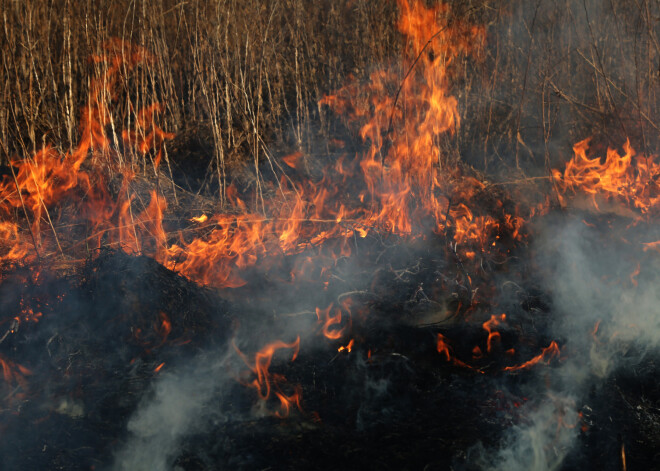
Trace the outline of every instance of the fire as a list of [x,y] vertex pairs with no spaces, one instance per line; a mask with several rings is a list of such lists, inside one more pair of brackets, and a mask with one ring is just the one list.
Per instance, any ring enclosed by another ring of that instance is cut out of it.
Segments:
[[621,447],[621,451],[620,455],[621,457],[622,469],[623,471],[627,471],[627,466],[625,449],[625,445],[622,443]]
[[438,353],[439,353],[445,357],[446,361],[450,361],[451,358],[450,349],[445,337],[442,334],[438,333],[437,336],[437,349]]
[[437,337],[436,349],[445,359],[445,361],[450,362],[456,366],[471,369],[483,374],[483,371],[479,370],[456,358],[451,352],[451,348],[446,337],[439,333],[438,332]]
[[438,343],[437,348],[439,353],[444,356],[447,361],[451,360],[451,355],[449,352],[449,344],[447,344],[447,341],[444,335],[440,334],[438,334]]
[[653,250],[659,252],[660,252],[660,240],[648,243],[643,243],[644,249],[644,251]]
[[504,371],[516,371],[529,368],[541,362],[545,362],[547,364],[554,358],[559,357],[560,351],[556,341],[552,341],[548,347],[544,348],[540,354],[530,360],[527,361],[520,365],[507,367],[504,368]]
[[[322,324],[322,333],[327,339],[336,340],[342,338],[348,326],[339,327],[342,322],[342,312],[340,308],[336,308],[332,310],[333,304],[332,303],[325,309],[316,308],[316,313],[319,324]],[[331,310],[334,314],[330,314]]]
[[591,333],[592,338],[597,342],[598,342],[598,334],[601,322],[601,320],[598,320],[595,324],[593,329]]
[[[401,17],[397,28],[410,41],[403,60],[409,72],[402,82],[399,70],[383,70],[373,73],[371,86],[362,88],[352,84],[320,101],[338,112],[350,111],[349,122],[360,125],[360,136],[369,147],[352,161],[339,160],[328,167],[320,182],[281,179],[279,191],[282,196],[263,206],[263,213],[251,212],[232,186],[226,189],[227,198],[241,213],[193,216],[190,221],[212,229],[210,233],[191,237],[182,235],[173,243],[162,222],[168,203],[160,193],[152,190],[148,205],[138,212],[130,185],[136,177],[118,151],[111,105],[118,96],[119,74],[153,63],[154,57],[145,49],[117,39],[106,42],[103,52],[90,59],[101,66],[102,75],[91,83],[89,98],[81,114],[81,140],[77,148],[65,155],[48,146],[31,157],[11,164],[17,168],[16,182],[6,178],[0,187],[0,197],[13,209],[24,207],[30,212],[34,249],[66,251],[58,237],[57,220],[50,214],[55,206],[83,195],[79,210],[91,234],[83,244],[97,246],[113,244],[128,252],[146,254],[196,282],[221,288],[236,288],[246,284],[240,272],[266,258],[299,253],[307,248],[337,241],[331,257],[337,259],[351,254],[350,240],[356,236],[364,239],[372,229],[417,237],[432,217],[434,231],[442,235],[450,231],[457,245],[477,245],[464,251],[467,258],[489,249],[491,237],[503,227],[516,226],[515,217],[500,221],[491,216],[475,214],[468,204],[484,187],[481,182],[449,168],[436,143],[438,135],[453,133],[460,124],[456,98],[451,95],[452,64],[463,55],[479,56],[485,35],[484,28],[449,21],[449,8],[445,3],[428,9],[419,2],[400,0]],[[140,107],[129,103],[130,127],[120,132],[126,151],[145,159],[150,156],[155,169],[161,160],[163,143],[174,136],[158,126],[156,117],[164,110],[159,102]],[[108,193],[104,168],[122,175],[121,187],[114,199]],[[25,259],[29,246],[24,240],[4,257]],[[284,163],[295,171],[304,157],[299,151],[283,158]],[[3,220],[0,231],[18,240],[19,228]],[[400,83],[402,88],[396,98],[384,91]],[[356,185],[356,191],[347,195],[340,188]],[[368,101],[358,99],[365,94]]]
[[164,313],[160,311],[159,316],[160,324],[155,326],[156,333],[160,336],[162,343],[166,341],[171,331],[172,327],[169,317]]
[[[0,199],[3,203],[0,209],[0,232],[17,242],[16,247],[2,257],[6,260],[25,261],[30,256],[27,242],[18,240],[18,227],[9,221],[11,208],[21,208],[30,222],[31,244],[36,256],[43,250],[51,251],[53,246],[62,255],[65,249],[59,241],[57,225],[58,205],[65,203],[74,205],[79,219],[72,222],[86,224],[92,234],[84,243],[95,243],[100,246],[102,238],[115,243],[129,251],[141,252],[142,238],[155,238],[160,246],[165,238],[159,221],[166,204],[153,193],[149,206],[141,215],[133,215],[131,207],[134,197],[130,195],[128,185],[135,176],[125,164],[124,157],[112,146],[118,142],[107,134],[106,126],[114,127],[110,104],[118,98],[118,74],[129,72],[141,64],[150,63],[153,59],[145,49],[117,39],[106,42],[102,54],[92,56],[91,61],[103,65],[101,77],[92,80],[88,102],[82,110],[80,121],[81,141],[73,151],[64,154],[47,145],[32,156],[11,162],[12,178],[6,177],[0,183]],[[174,135],[164,132],[156,123],[155,118],[162,108],[156,102],[138,111],[131,109],[135,115],[131,128],[123,131],[123,141],[128,152],[138,152],[144,159],[151,150],[155,150],[154,167],[159,163],[162,143]],[[118,196],[115,200],[108,194],[106,173],[109,169],[123,176],[123,184]],[[159,248],[146,252],[158,256],[164,252]]]
[[641,267],[640,263],[637,263],[637,265],[634,271],[630,274],[629,279],[632,285],[636,287],[638,286],[637,278],[641,271]]
[[[410,48],[403,60],[408,72],[403,80],[397,70],[380,70],[372,74],[370,86],[360,87],[353,82],[332,95],[327,96],[320,102],[340,114],[348,114],[350,123],[361,125],[360,137],[371,146],[359,158],[358,169],[367,191],[359,193],[361,202],[367,201],[370,208],[363,210],[363,225],[403,235],[415,234],[422,226],[421,221],[428,217],[434,218],[436,232],[443,233],[451,223],[454,227],[456,241],[462,244],[466,241],[483,242],[495,221],[475,217],[464,201],[475,194],[474,187],[476,180],[463,177],[454,170],[442,168],[445,159],[436,143],[437,136],[453,133],[460,122],[456,100],[450,93],[451,65],[461,55],[478,55],[485,36],[483,28],[448,22],[449,6],[442,3],[433,8],[426,8],[419,2],[399,0],[401,14],[397,29],[409,39]],[[401,85],[396,97],[390,96],[385,90]],[[460,201],[459,205],[451,205],[452,200]]]
[[351,339],[347,345],[345,346],[341,346],[338,348],[338,352],[346,351],[347,353],[351,353],[354,345],[354,339]]
[[[542,350],[540,354],[520,365],[514,366],[504,367],[502,371],[518,371],[523,369],[527,369],[539,363],[544,362],[547,364],[554,358],[559,357],[560,351],[556,342],[552,341],[550,345]],[[445,361],[450,362],[457,366],[472,369],[480,373],[484,372],[458,359],[452,354],[452,350],[448,341],[444,335],[438,333],[436,348],[438,352],[444,357]],[[506,314],[502,314],[498,316],[491,314],[491,318],[483,324],[483,328],[488,332],[487,347],[487,352],[491,353],[493,349],[494,341],[500,339],[500,334],[493,329],[504,322],[506,318]],[[483,354],[479,346],[475,346],[472,351],[472,356],[473,360],[479,360],[483,358]],[[515,354],[515,349],[510,349],[505,352],[509,357]]]
[[13,262],[26,259],[28,257],[29,249],[29,244],[21,238],[18,225],[12,222],[6,221],[0,221],[0,240],[2,240],[8,249],[5,253],[0,253],[0,264],[6,262]]
[[[306,164],[301,151],[280,158],[293,177],[263,184],[275,195],[256,209],[245,202],[234,186],[225,188],[229,210],[212,215],[186,216],[192,227],[171,235],[162,221],[169,205],[161,191],[153,189],[144,204],[132,186],[138,176],[126,159],[134,158],[158,172],[165,142],[174,136],[158,126],[158,117],[164,110],[162,103],[129,104],[130,126],[120,131],[122,152],[115,130],[112,105],[119,97],[119,77],[155,60],[146,49],[120,40],[110,40],[92,61],[101,66],[102,75],[91,82],[89,97],[80,117],[80,142],[74,150],[65,154],[48,145],[31,156],[11,162],[12,176],[0,181],[0,262],[24,262],[46,254],[72,255],[83,246],[116,246],[127,252],[147,255],[197,283],[225,290],[246,285],[245,269],[314,248],[315,254],[296,261],[290,279],[307,278],[326,283],[337,261],[354,253],[353,240],[375,234],[393,234],[407,241],[435,237],[445,242],[471,292],[472,279],[463,268],[463,260],[480,267],[480,255],[496,253],[504,235],[516,242],[524,238],[525,211],[507,212],[500,200],[489,214],[479,203],[488,186],[452,161],[441,149],[439,138],[453,135],[461,124],[457,98],[451,94],[456,62],[467,56],[480,60],[485,43],[485,28],[450,19],[449,5],[442,3],[428,9],[422,1],[398,0],[401,15],[396,27],[406,40],[402,70],[396,67],[375,71],[366,86],[353,81],[318,103],[345,117],[362,139],[363,147],[353,158],[344,156],[327,165],[318,181],[297,181],[296,175]],[[575,156],[562,172],[555,170],[551,173],[563,205],[569,194],[589,194],[596,209],[601,198],[629,202],[643,216],[658,210],[660,165],[653,157],[638,156],[627,141],[623,155],[609,148],[606,159],[588,158],[589,139],[574,145]],[[300,409],[301,391],[285,387],[286,377],[268,372],[274,355],[278,350],[292,350],[292,362],[298,357],[300,337],[294,342],[275,341],[261,348],[251,361],[235,348],[254,378],[243,383],[256,390],[260,400],[279,400],[278,416],[286,416],[294,406]],[[351,335],[352,321],[348,306],[315,309],[322,336],[337,341]],[[78,217],[73,223],[84,228],[84,240],[70,244],[60,240],[61,207],[71,205]],[[482,323],[488,334],[485,353],[476,345],[471,353],[475,361],[494,351],[502,335],[495,329],[507,320],[505,313]],[[503,371],[516,371],[559,356],[559,347],[554,341],[537,356],[520,365],[507,367]],[[449,340],[437,333],[436,349],[443,359],[458,366],[475,369],[453,356]],[[30,371],[0,357],[6,381],[17,381]],[[171,319],[162,312],[152,328],[164,344],[172,331]],[[118,190],[110,195],[107,175],[122,177]],[[25,310],[17,319],[35,322],[42,314]],[[22,210],[30,238],[14,219]],[[529,211],[529,217],[547,210],[543,204]],[[352,351],[353,339],[337,351]],[[659,242],[650,242],[645,248],[657,251]],[[629,279],[635,283],[639,268]]]
[[200,223],[200,224],[205,222],[208,220],[208,216],[205,214],[203,214],[197,217],[193,217],[189,220],[192,222]]
[[499,316],[491,315],[491,319],[483,323],[483,328],[488,332],[487,345],[487,352],[491,353],[495,340],[499,341],[501,337],[499,333],[493,329],[498,326],[506,320],[506,314],[503,313]]
[[25,377],[32,375],[32,372],[27,368],[19,364],[13,362],[2,355],[0,355],[0,366],[2,369],[3,377],[5,382],[10,385],[19,385],[25,392],[27,389],[27,382]]
[[225,215],[218,215],[211,219],[215,224],[215,228],[206,239],[196,238],[189,243],[180,245],[174,244],[168,248],[168,261],[166,265],[190,278],[203,284],[221,287],[236,287],[243,286],[246,282],[239,276],[239,269],[256,264],[257,256],[265,250],[265,240],[262,228],[266,223],[260,216],[242,215],[235,216]]
[[660,202],[660,164],[654,156],[638,155],[627,140],[623,147],[623,155],[614,149],[608,148],[604,162],[600,157],[589,158],[587,155],[591,139],[586,139],[577,143],[573,148],[574,156],[572,160],[568,162],[564,171],[553,170],[552,175],[559,193],[560,202],[565,205],[567,193],[589,195],[595,209],[599,210],[599,197],[603,201],[612,200],[630,205],[644,215],[657,212]]
[[23,307],[19,315],[13,318],[19,326],[21,322],[38,322],[43,315],[40,311],[35,312],[30,306]]
[[289,349],[293,351],[290,361],[295,361],[298,355],[300,346],[300,336],[293,343],[286,343],[278,340],[267,345],[254,355],[254,362],[250,362],[246,355],[241,352],[235,344],[233,347],[255,378],[250,381],[242,381],[245,385],[256,390],[259,398],[263,401],[267,401],[271,396],[272,391],[281,404],[279,410],[275,415],[282,418],[288,416],[290,409],[294,404],[298,409],[301,409],[301,390],[296,386],[291,394],[287,394],[282,390],[282,386],[286,383],[286,378],[282,375],[269,373],[269,369],[274,355],[278,350],[285,349]]

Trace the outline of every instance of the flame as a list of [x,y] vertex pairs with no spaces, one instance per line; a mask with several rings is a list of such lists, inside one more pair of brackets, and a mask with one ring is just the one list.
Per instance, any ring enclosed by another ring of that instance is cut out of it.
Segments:
[[[437,146],[437,136],[453,133],[460,124],[456,98],[451,95],[452,64],[463,55],[479,56],[485,37],[485,29],[449,20],[449,8],[445,3],[429,9],[417,1],[399,0],[401,16],[397,26],[410,45],[404,53],[404,64],[410,71],[402,82],[399,69],[375,71],[371,85],[362,88],[353,83],[320,101],[337,112],[350,111],[349,121],[360,127],[359,134],[370,147],[351,161],[341,158],[329,165],[320,181],[295,182],[284,177],[279,183],[281,196],[264,205],[263,214],[250,212],[234,187],[226,188],[227,199],[242,213],[192,217],[193,223],[211,222],[212,232],[190,238],[182,235],[172,244],[161,222],[168,203],[157,191],[152,191],[147,208],[137,212],[134,207],[137,199],[129,187],[135,177],[116,150],[116,136],[107,134],[108,127],[115,128],[110,107],[119,95],[119,76],[141,65],[154,63],[154,57],[145,49],[117,39],[106,42],[102,52],[90,59],[101,67],[102,75],[91,83],[89,98],[81,114],[81,140],[77,148],[65,156],[48,146],[30,158],[12,164],[17,168],[17,185],[9,179],[3,180],[0,195],[12,208],[27,207],[32,215],[31,228],[36,237],[35,248],[41,245],[46,220],[59,251],[63,251],[48,210],[68,196],[85,195],[80,210],[93,235],[89,238],[96,246],[111,243],[128,252],[147,254],[194,281],[222,288],[235,288],[246,284],[240,272],[263,258],[295,253],[336,240],[332,259],[350,256],[350,240],[357,235],[364,239],[372,229],[410,236],[426,229],[428,217],[434,219],[434,231],[445,234],[450,226],[457,245],[478,244],[478,249],[465,250],[469,257],[490,247],[489,238],[502,227],[516,226],[517,220],[508,214],[501,222],[488,215],[475,214],[467,203],[484,189],[483,183],[442,166],[447,162]],[[140,107],[129,102],[130,127],[120,132],[126,151],[144,159],[152,151],[154,169],[160,163],[163,142],[174,137],[156,124],[163,107],[159,102]],[[108,195],[103,169],[109,168],[123,176],[117,198]],[[298,169],[303,156],[299,151],[282,159],[289,168]],[[28,246],[24,242],[10,255],[23,259]],[[384,92],[401,83],[400,93],[395,98]],[[17,237],[16,227],[2,228]],[[92,155],[91,166],[81,166]],[[346,195],[345,186],[357,189]]]
[[294,169],[298,168],[300,160],[303,156],[302,152],[299,151],[292,154],[286,156],[282,158],[285,164]]
[[202,215],[195,217],[193,217],[189,220],[192,222],[200,223],[200,224],[205,222],[208,220],[208,216],[206,214],[202,214]]
[[584,194],[589,195],[594,208],[599,211],[599,199],[617,201],[633,207],[643,215],[657,212],[660,202],[660,164],[654,156],[637,155],[627,139],[623,147],[623,155],[614,149],[608,148],[604,162],[600,157],[589,158],[587,154],[591,138],[579,142],[573,146],[574,157],[566,164],[565,171],[553,170],[552,175],[559,193],[560,202],[565,206],[567,194]]
[[171,331],[172,327],[169,317],[165,313],[161,312],[159,314],[160,324],[155,327],[156,332],[160,337],[163,344],[166,341]]
[[545,362],[547,365],[554,358],[560,356],[560,351],[556,341],[552,341],[550,345],[542,350],[541,354],[538,355],[530,360],[527,361],[520,365],[507,367],[504,368],[504,371],[516,371],[529,368],[541,362]]
[[19,326],[23,322],[27,323],[30,322],[38,322],[43,316],[42,312],[39,311],[35,312],[32,307],[23,307],[19,315],[14,317],[14,319]]
[[464,362],[454,357],[451,352],[451,348],[446,338],[442,334],[438,333],[437,338],[436,348],[439,353],[444,356],[445,360],[448,362],[450,362],[459,367],[465,368],[472,369],[480,373],[484,373],[480,370],[476,369]]
[[[398,0],[401,13],[397,27],[406,37],[410,46],[403,60],[409,72],[403,80],[396,70],[380,70],[372,73],[370,85],[362,88],[353,82],[320,101],[339,114],[347,115],[350,123],[361,125],[359,134],[365,143],[370,143],[370,147],[359,158],[355,170],[351,169],[348,173],[360,173],[367,191],[359,192],[359,203],[366,202],[368,208],[362,208],[362,225],[409,236],[423,227],[422,221],[429,217],[435,218],[435,230],[442,234],[450,223],[454,225],[455,239],[460,245],[469,240],[482,243],[495,225],[494,220],[475,216],[464,202],[476,194],[475,187],[483,186],[474,179],[463,177],[456,171],[441,168],[445,160],[436,143],[437,137],[443,134],[452,134],[460,123],[456,99],[450,93],[451,65],[461,55],[478,55],[485,38],[485,29],[455,22],[450,24],[448,18],[449,5],[441,4],[428,9],[418,1]],[[385,91],[400,85],[399,93],[394,98]],[[457,205],[450,205],[451,200],[462,201]],[[450,194],[453,198],[448,198],[442,194]]]
[[246,282],[239,276],[239,269],[256,264],[258,254],[265,251],[265,233],[262,228],[265,224],[262,217],[246,214],[237,216],[225,215],[217,215],[211,220],[215,223],[215,227],[206,240],[195,238],[190,243],[174,244],[169,247],[166,266],[202,284],[233,288],[243,286]]
[[0,220],[0,244],[4,245],[7,249],[6,253],[0,252],[0,263],[17,261],[26,259],[28,257],[29,249],[29,244],[23,240],[20,234],[18,225],[12,222]]
[[[336,340],[342,338],[348,326],[339,327],[342,321],[342,312],[340,308],[335,308],[332,315],[330,313],[333,307],[333,302],[325,309],[316,308],[316,313],[319,324],[322,324],[322,333],[327,339]],[[332,327],[334,326],[339,328]]]
[[354,339],[351,339],[347,345],[345,346],[341,346],[338,348],[338,352],[346,351],[347,353],[351,353],[354,345]]
[[660,240],[648,243],[643,243],[644,249],[643,248],[644,251],[653,250],[659,252],[660,252]]
[[446,339],[442,334],[438,333],[437,336],[437,351],[445,357],[446,361],[450,361],[451,357],[449,344],[447,343]]
[[597,320],[591,333],[592,338],[597,342],[598,342],[598,337],[597,337],[599,330],[601,322],[600,318],[599,320]]
[[27,368],[17,363],[13,362],[1,354],[0,355],[0,366],[2,369],[3,377],[5,382],[10,385],[19,385],[25,392],[27,389],[27,382],[25,377],[32,375],[32,372]]
[[621,451],[620,455],[621,457],[622,469],[623,471],[627,471],[627,466],[625,449],[625,445],[622,443],[621,447]]
[[234,343],[235,350],[254,376],[254,380],[247,382],[242,382],[247,386],[256,390],[259,398],[263,401],[267,401],[271,396],[271,390],[280,402],[280,409],[274,414],[282,419],[289,414],[290,408],[294,405],[301,411],[301,391],[298,386],[294,387],[293,393],[287,395],[280,387],[286,383],[286,379],[283,375],[275,374],[270,374],[269,369],[275,352],[281,349],[288,349],[293,350],[291,361],[295,361],[299,352],[300,344],[300,336],[293,343],[286,343],[279,340],[268,344],[255,354],[254,362],[250,362]]
[[[457,258],[478,262],[478,255],[496,251],[502,234],[521,241],[525,218],[517,211],[510,215],[499,201],[496,214],[487,214],[478,202],[488,187],[456,166],[437,144],[443,136],[452,136],[461,125],[456,97],[451,94],[456,62],[467,55],[479,61],[485,44],[485,28],[450,19],[449,4],[441,3],[428,9],[421,0],[397,0],[401,13],[397,28],[404,37],[403,70],[396,67],[373,72],[366,87],[354,80],[318,103],[343,116],[357,132],[365,145],[354,157],[343,156],[327,165],[319,181],[301,181],[286,177],[266,188],[279,195],[261,203],[260,211],[248,206],[234,186],[225,188],[230,211],[209,216],[205,214],[188,219],[198,225],[174,235],[168,234],[162,220],[168,205],[161,191],[151,190],[146,206],[132,187],[138,176],[124,160],[134,155],[157,170],[162,158],[163,143],[174,136],[157,125],[163,104],[128,105],[131,125],[119,133],[126,155],[120,153],[115,131],[111,106],[118,99],[120,76],[155,60],[147,50],[115,38],[90,60],[99,66],[102,75],[91,82],[89,96],[80,116],[80,143],[71,152],[61,153],[49,145],[25,159],[12,161],[15,178],[5,177],[0,183],[0,234],[3,246],[0,262],[26,260],[42,253],[77,249],[60,245],[57,222],[50,214],[63,204],[72,204],[89,235],[79,245],[114,245],[127,252],[150,255],[165,266],[198,283],[219,288],[237,288],[247,284],[243,271],[262,262],[316,248],[318,256],[297,260],[290,278],[308,277],[327,284],[334,263],[352,254],[351,240],[383,232],[410,239],[439,235],[448,242]],[[564,172],[552,172],[560,194],[583,192],[631,201],[643,215],[657,206],[658,166],[648,159],[637,158],[628,143],[623,156],[609,150],[605,163],[587,158],[588,141],[575,146],[575,157]],[[235,347],[254,378],[243,383],[256,390],[260,400],[279,400],[278,416],[285,417],[294,406],[300,409],[300,390],[285,392],[286,377],[268,372],[275,352],[284,349],[293,350],[291,362],[298,356],[300,337],[294,342],[275,341],[262,348],[251,361]],[[340,340],[351,330],[350,308],[329,306],[315,309],[321,333],[330,340]],[[487,352],[491,352],[500,335],[495,329],[507,317],[503,313],[482,324],[488,333]],[[520,366],[504,368],[509,371],[525,368],[560,354],[554,341],[538,356]],[[473,368],[452,356],[448,340],[438,333],[437,352],[457,366]],[[282,158],[288,173],[303,172],[304,154],[297,152]],[[162,312],[154,329],[164,343],[172,329],[170,318]],[[12,217],[24,207],[32,239],[30,243]],[[120,188],[113,197],[108,189],[108,173],[121,177]],[[24,373],[20,368],[0,358],[4,371]],[[353,339],[338,351],[352,351]],[[27,312],[21,319],[39,318],[34,312]],[[530,215],[544,212],[543,207],[531,209]],[[484,355],[476,346],[472,358]],[[646,246],[656,250],[658,242]],[[344,143],[332,142],[340,149]]]
[[[80,219],[72,222],[87,224],[93,234],[85,243],[96,241],[98,247],[103,238],[130,251],[141,252],[140,237],[156,239],[153,252],[147,251],[150,255],[163,257],[163,250],[155,246],[163,246],[164,232],[156,219],[162,220],[163,200],[153,196],[149,207],[136,218],[132,216],[131,204],[134,198],[128,193],[128,184],[135,175],[124,165],[123,158],[111,145],[113,141],[105,130],[113,124],[110,106],[119,96],[119,74],[126,74],[141,64],[152,63],[153,57],[144,49],[116,38],[105,43],[101,54],[92,56],[91,60],[101,66],[102,74],[91,82],[88,101],[81,112],[80,123],[81,138],[77,147],[68,153],[61,153],[50,146],[45,146],[33,155],[21,160],[12,160],[12,178],[6,177],[0,183],[0,233],[17,242],[16,247],[2,256],[3,260],[27,260],[30,255],[27,242],[19,240],[17,226],[9,222],[11,208],[22,208],[30,214],[31,224],[32,247],[37,253],[54,245],[61,254],[64,250],[57,235],[56,221],[51,216],[51,211],[64,202],[73,204]],[[174,135],[164,132],[156,123],[156,117],[163,107],[155,102],[134,113],[133,128],[124,131],[124,143],[128,152],[137,151],[144,157],[151,150],[155,150],[154,167],[158,164],[162,143]],[[122,187],[116,200],[107,193],[107,180],[103,169],[110,169],[123,177]],[[91,155],[91,161],[82,168]]]
[[506,320],[506,314],[503,313],[499,316],[491,315],[491,319],[483,323],[483,328],[488,332],[487,345],[487,352],[491,353],[495,340],[499,341],[501,337],[499,333],[493,329],[498,326]]
[[637,276],[640,274],[641,270],[641,264],[637,263],[635,270],[630,274],[629,278],[631,283],[634,287],[638,287]]
[[481,350],[478,346],[475,346],[472,351],[472,358],[475,359],[479,359],[483,357],[483,354]]

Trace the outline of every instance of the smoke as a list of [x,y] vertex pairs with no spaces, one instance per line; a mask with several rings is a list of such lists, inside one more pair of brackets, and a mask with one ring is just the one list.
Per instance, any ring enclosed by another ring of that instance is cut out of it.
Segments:
[[559,469],[577,434],[576,425],[578,418],[575,408],[575,404],[570,398],[548,397],[546,401],[528,415],[529,424],[525,426],[519,426],[514,428],[509,446],[500,451],[493,469],[504,471],[515,470],[542,471]]
[[660,343],[660,295],[657,290],[658,280],[658,260],[654,253],[645,252],[640,241],[653,240],[654,228],[642,225],[632,228],[637,242],[631,242],[620,234],[631,232],[628,221],[615,222],[610,218],[599,227],[587,224],[581,219],[562,214],[552,218],[539,229],[540,236],[536,245],[536,261],[542,282],[552,295],[552,317],[551,333],[562,342],[562,359],[559,366],[546,370],[541,378],[543,382],[536,386],[536,396],[544,397],[541,402],[534,401],[523,407],[521,424],[514,426],[499,451],[488,453],[482,448],[476,451],[474,461],[481,469],[504,470],[532,470],[545,471],[559,469],[579,436],[580,426],[579,408],[588,403],[588,393],[604,386],[606,379],[619,370],[638,364],[649,355],[657,354]]
[[[163,471],[177,469],[177,459],[181,457],[192,436],[202,436],[224,424],[241,421],[251,417],[261,417],[273,415],[275,411],[268,408],[273,405],[264,400],[257,400],[250,411],[244,410],[238,411],[231,405],[236,393],[242,397],[251,397],[246,386],[240,382],[249,367],[246,362],[254,361],[249,353],[256,346],[263,346],[264,339],[295,337],[296,333],[304,333],[311,336],[310,316],[301,316],[270,330],[263,321],[258,325],[252,325],[246,318],[246,325],[232,332],[233,339],[219,346],[213,347],[166,370],[145,396],[127,424],[127,436],[122,447],[115,453],[111,471],[132,470]],[[279,360],[289,361],[292,349],[284,348],[274,356]],[[227,457],[233,460],[241,460],[241,455]],[[246,352],[244,361],[237,350]],[[254,316],[255,320],[262,317]]]
[[[553,295],[556,319],[554,327],[555,334],[566,339],[566,345],[581,359],[580,366],[568,361],[566,368],[586,369],[593,377],[602,379],[624,364],[641,361],[645,356],[656,351],[660,343],[660,296],[656,288],[658,283],[657,258],[653,252],[644,251],[639,242],[631,242],[616,233],[623,232],[611,223],[604,228],[589,227],[582,221],[572,220],[546,232],[546,240],[539,248],[541,266],[549,266],[545,280]],[[631,229],[639,240],[653,240],[653,228],[640,225]]]
[[224,394],[228,389],[229,382],[234,380],[227,375],[227,367],[230,356],[229,351],[223,355],[215,353],[200,355],[184,367],[165,375],[155,384],[153,394],[145,399],[128,423],[129,438],[123,448],[118,451],[112,469],[117,471],[124,470],[162,471],[171,469],[180,450],[180,442],[190,434],[203,431],[203,427],[211,421],[219,421],[225,419],[217,407],[212,407],[212,401],[221,402]]

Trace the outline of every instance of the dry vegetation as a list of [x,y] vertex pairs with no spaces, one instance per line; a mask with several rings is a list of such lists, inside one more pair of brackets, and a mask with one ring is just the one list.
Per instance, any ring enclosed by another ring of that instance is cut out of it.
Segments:
[[[2,17],[0,85],[0,138],[3,144],[2,160],[30,155],[47,142],[66,152],[78,143],[79,110],[86,100],[90,81],[103,75],[99,65],[88,60],[109,38],[120,37],[155,53],[155,63],[121,77],[123,94],[113,105],[113,121],[120,130],[134,120],[139,108],[158,100],[166,106],[159,121],[178,136],[165,147],[169,173],[185,166],[187,175],[201,175],[194,183],[175,179],[181,185],[213,193],[224,187],[236,168],[251,169],[249,182],[259,184],[261,162],[299,149],[310,157],[328,154],[327,141],[346,132],[337,118],[317,101],[342,85],[350,74],[366,81],[374,67],[397,63],[403,46],[395,27],[396,2],[360,0],[323,1],[283,0],[142,1],[0,0]],[[517,176],[543,174],[548,166],[568,157],[573,143],[594,134],[598,145],[620,147],[627,135],[637,149],[655,152],[658,144],[658,85],[660,81],[659,3],[651,0],[543,0],[523,1],[454,1],[453,16],[487,25],[488,43],[479,60],[467,59],[457,67],[454,93],[459,99],[462,124],[457,134],[440,142],[451,154],[490,174],[513,171]],[[134,155],[132,165],[143,165]]]

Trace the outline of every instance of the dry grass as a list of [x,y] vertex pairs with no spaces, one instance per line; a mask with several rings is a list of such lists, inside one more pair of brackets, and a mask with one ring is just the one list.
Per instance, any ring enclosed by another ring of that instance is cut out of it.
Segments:
[[[317,104],[320,98],[344,84],[349,74],[365,80],[375,67],[396,62],[403,45],[394,25],[397,12],[396,2],[275,0],[145,1],[0,0],[2,15],[0,85],[0,135],[8,156],[28,156],[47,142],[66,152],[78,143],[78,113],[87,96],[90,81],[103,75],[99,65],[87,61],[109,38],[118,37],[148,48],[157,58],[154,64],[122,76],[122,95],[114,105],[113,123],[120,129],[134,121],[139,108],[158,100],[167,107],[160,119],[164,129],[178,133],[179,139],[169,144],[168,165],[198,165],[205,178],[196,187],[214,192],[225,187],[235,167],[251,167],[253,185],[259,188],[265,166],[259,164],[283,153],[300,150],[309,155],[326,154],[325,141],[341,130],[337,120]],[[492,173],[502,171],[531,175],[568,157],[571,144],[590,135],[600,136],[602,145],[620,146],[627,135],[638,150],[658,151],[658,96],[660,48],[658,37],[659,3],[651,0],[541,0],[529,1],[455,1],[454,16],[487,25],[488,45],[480,61],[464,60],[453,92],[459,97],[463,124],[456,135],[441,143],[472,165]],[[132,165],[143,165],[135,156],[126,156]]]

